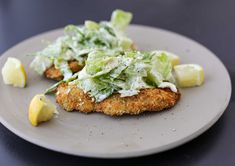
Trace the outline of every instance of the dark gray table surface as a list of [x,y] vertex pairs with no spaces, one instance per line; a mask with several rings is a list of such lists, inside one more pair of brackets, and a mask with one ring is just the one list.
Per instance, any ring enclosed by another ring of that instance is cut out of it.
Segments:
[[[131,1],[125,0],[114,1],[110,0],[99,0],[95,1],[83,0],[0,0],[0,54],[19,42],[27,38],[42,32],[64,26],[69,23],[82,24],[85,19],[89,19],[98,21],[108,19],[110,14],[114,9],[119,8],[133,12],[134,16],[133,23],[147,25],[167,29],[182,34],[191,38],[206,46],[218,56],[228,69],[233,85],[235,80],[235,32],[235,0],[134,0]],[[130,164],[153,165],[159,164],[166,165],[235,165],[235,97],[233,92],[232,94],[231,101],[225,112],[218,122],[206,132],[192,141],[180,147],[162,153],[144,157],[120,160],[111,160],[84,158],[67,155],[51,151],[37,146],[27,142],[17,136],[0,124],[0,165],[68,165],[92,165],[96,164],[103,165],[115,165]]]

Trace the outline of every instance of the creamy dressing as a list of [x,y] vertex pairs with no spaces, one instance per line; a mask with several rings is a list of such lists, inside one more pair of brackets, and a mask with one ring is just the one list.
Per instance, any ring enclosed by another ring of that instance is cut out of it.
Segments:
[[170,88],[171,90],[172,91],[176,93],[177,93],[177,89],[175,85],[173,83],[167,82],[161,82],[163,83],[159,83],[161,84],[157,87],[162,88]]

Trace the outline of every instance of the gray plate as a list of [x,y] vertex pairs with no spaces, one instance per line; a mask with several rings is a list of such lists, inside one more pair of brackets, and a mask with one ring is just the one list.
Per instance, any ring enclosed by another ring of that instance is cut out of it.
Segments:
[[[128,34],[136,43],[139,49],[146,50],[162,49],[171,51],[180,56],[182,63],[195,63],[204,66],[206,80],[204,85],[200,87],[181,89],[182,97],[178,104],[174,108],[158,113],[148,113],[136,116],[111,117],[98,113],[86,114],[75,112],[68,113],[57,107],[60,113],[58,117],[49,122],[36,127],[31,126],[27,118],[27,112],[30,101],[35,94],[42,93],[48,87],[54,83],[41,77],[29,69],[29,64],[32,59],[32,57],[26,55],[41,49],[46,45],[41,42],[42,39],[51,41],[62,34],[62,29],[51,31],[31,38],[17,45],[4,53],[0,59],[0,67],[1,69],[8,56],[19,58],[24,64],[28,78],[27,82],[28,84],[25,89],[15,88],[3,84],[2,76],[0,79],[0,87],[1,91],[0,96],[0,120],[2,124],[17,135],[26,140],[40,146],[56,151],[74,155],[105,158],[120,158],[145,155],[159,152],[176,147],[196,137],[205,131],[217,121],[224,111],[229,102],[231,93],[231,84],[229,75],[226,69],[219,59],[210,51],[196,42],[183,36],[167,31],[159,29],[136,25],[131,25],[128,29]],[[54,97],[50,96],[51,100],[55,101]]]

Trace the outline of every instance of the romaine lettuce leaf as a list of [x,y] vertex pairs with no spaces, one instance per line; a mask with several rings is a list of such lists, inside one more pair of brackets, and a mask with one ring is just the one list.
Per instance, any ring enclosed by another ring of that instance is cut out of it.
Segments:
[[54,65],[55,63],[55,68],[60,70],[64,77],[64,80],[67,80],[73,76],[71,75],[73,75],[71,70],[70,69],[67,61],[61,60],[55,60]]
[[118,53],[110,52],[94,51],[89,53],[87,58],[86,65],[78,74],[78,79],[74,83],[78,85],[78,87],[82,89],[92,97],[94,97],[97,102],[99,102],[103,100],[115,92],[121,94],[121,97],[137,95],[141,89],[152,88],[160,86],[165,86],[172,85],[164,83],[164,81],[171,81],[167,79],[172,76],[171,72],[172,68],[170,62],[167,57],[163,54],[159,55],[152,54],[151,52],[146,52],[132,51],[116,54]]
[[123,11],[124,10],[116,9],[112,14],[111,18],[111,22],[113,26],[122,31],[126,30],[125,29],[132,19],[133,15],[132,17],[132,13]]
[[43,74],[45,70],[53,64],[53,62],[50,58],[43,56],[36,56],[32,62],[31,61],[30,68],[34,69],[37,73],[41,75]]
[[[89,20],[85,21],[84,26],[69,25],[64,28],[64,35],[58,38],[44,49],[36,53],[35,56],[35,59],[40,59],[40,63],[44,64],[48,64],[48,60],[45,58],[36,58],[36,57],[40,56],[49,58],[53,62],[49,63],[52,65],[57,61],[65,60],[63,61],[76,60],[81,64],[84,65],[88,54],[94,51],[101,50],[110,52],[110,50],[117,52],[121,52],[127,50],[132,50],[133,43],[131,39],[127,38],[124,34],[124,29],[130,22],[132,17],[131,13],[126,12],[119,10],[115,10],[112,15],[110,22],[104,21],[98,23]],[[40,64],[37,64],[38,60],[35,60],[31,65],[34,70],[41,74],[47,69]],[[44,60],[45,59],[45,62],[41,62]],[[61,71],[62,73],[66,72]],[[48,67],[48,65],[45,66]]]

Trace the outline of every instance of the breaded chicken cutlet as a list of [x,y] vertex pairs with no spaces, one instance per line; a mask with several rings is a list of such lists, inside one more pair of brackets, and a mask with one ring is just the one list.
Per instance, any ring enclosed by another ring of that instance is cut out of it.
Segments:
[[57,103],[63,108],[67,111],[78,111],[86,113],[95,112],[102,112],[105,114],[113,116],[120,116],[125,114],[136,115],[148,111],[161,111],[173,107],[177,103],[180,98],[180,93],[178,92],[176,93],[167,88],[163,89],[159,88],[155,88],[145,89],[141,90],[138,95],[127,97],[120,97],[120,94],[114,94],[102,101],[96,103],[89,95],[85,93],[75,85],[62,84],[57,88],[56,99]]

